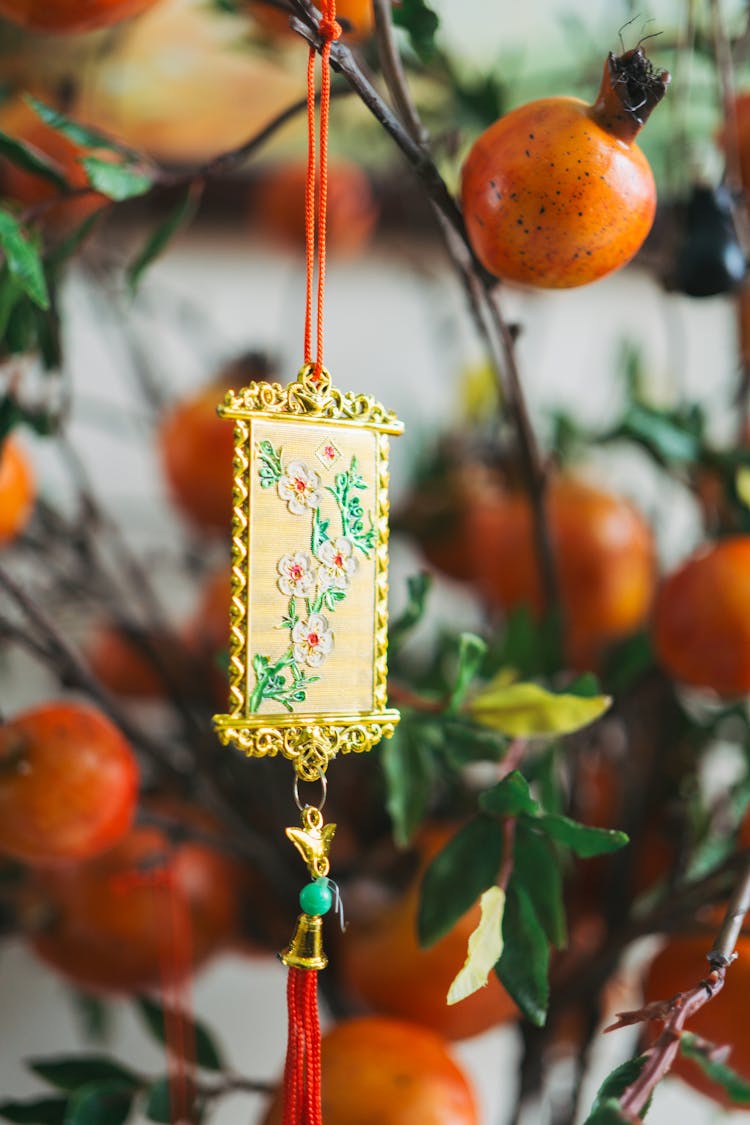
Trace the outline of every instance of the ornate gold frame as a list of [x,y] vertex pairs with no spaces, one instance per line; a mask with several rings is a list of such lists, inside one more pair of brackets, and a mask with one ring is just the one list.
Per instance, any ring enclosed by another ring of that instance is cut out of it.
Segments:
[[[325,367],[317,377],[312,365],[303,366],[296,381],[286,386],[274,383],[255,382],[238,391],[229,391],[218,412],[223,418],[235,420],[229,667],[229,713],[214,716],[214,727],[223,745],[233,744],[250,756],[273,756],[279,753],[291,760],[299,777],[311,781],[323,776],[330,760],[338,753],[368,751],[384,737],[391,736],[400,717],[398,711],[387,708],[387,643],[389,435],[403,434],[403,424],[371,396],[343,393],[334,387]],[[377,531],[375,562],[374,706],[373,712],[262,714],[250,712],[249,614],[251,593],[248,581],[248,548],[252,426],[255,419],[300,422],[324,422],[328,425],[370,430],[376,433],[376,469],[375,524]]]

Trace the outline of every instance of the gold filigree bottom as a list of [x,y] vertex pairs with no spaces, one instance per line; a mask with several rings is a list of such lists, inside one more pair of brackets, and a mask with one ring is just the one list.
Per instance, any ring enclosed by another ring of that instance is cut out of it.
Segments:
[[381,713],[363,716],[310,716],[307,721],[301,714],[288,717],[255,716],[249,719],[230,715],[218,715],[213,718],[218,739],[225,745],[234,745],[249,756],[260,757],[281,755],[291,761],[298,776],[304,781],[314,781],[324,775],[330,761],[340,753],[362,753],[370,750],[384,738],[391,738],[401,715],[395,710],[388,710]]

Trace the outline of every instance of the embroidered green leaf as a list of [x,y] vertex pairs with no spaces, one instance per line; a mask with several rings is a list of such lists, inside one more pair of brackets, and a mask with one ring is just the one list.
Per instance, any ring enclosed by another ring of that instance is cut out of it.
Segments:
[[265,439],[256,444],[256,450],[259,461],[258,474],[261,488],[266,489],[278,483],[282,475],[281,454],[281,447],[276,451],[269,440]]
[[611,704],[611,698],[603,695],[588,697],[571,694],[555,694],[534,683],[507,683],[502,676],[495,678],[469,702],[468,711],[475,720],[514,737],[530,737],[572,733],[593,722],[607,711]]
[[480,899],[481,913],[480,922],[468,939],[468,949],[466,961],[449,988],[447,999],[449,1005],[455,1004],[487,985],[490,972],[501,956],[503,945],[502,922],[505,900],[504,890],[497,886],[493,886],[483,893]]
[[426,869],[421,885],[418,918],[418,931],[420,944],[429,946],[445,935],[485,890],[496,882],[503,852],[503,833],[501,824],[493,818],[481,815],[467,822],[434,858]]

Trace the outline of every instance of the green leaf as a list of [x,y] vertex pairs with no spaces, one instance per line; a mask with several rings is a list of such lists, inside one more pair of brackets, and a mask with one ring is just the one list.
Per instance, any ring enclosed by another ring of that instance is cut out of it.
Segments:
[[693,418],[684,419],[669,415],[639,403],[634,403],[629,408],[618,426],[608,437],[624,438],[633,441],[647,451],[658,464],[663,465],[693,463],[699,459],[701,452],[701,440],[696,433]]
[[607,689],[615,697],[626,694],[631,688],[654,664],[654,656],[649,635],[644,632],[628,638],[610,649],[607,654],[603,680]]
[[498,762],[504,757],[508,747],[508,741],[506,737],[488,728],[471,722],[462,716],[449,717],[443,714],[440,718],[439,725],[442,736],[442,751],[448,766],[458,769],[471,762],[482,761]]
[[523,775],[515,769],[494,786],[481,794],[478,802],[481,809],[488,814],[501,817],[516,816],[522,813],[534,815],[539,811],[539,806],[530,793],[528,783]]
[[102,997],[80,990],[76,989],[71,992],[71,997],[82,1032],[87,1040],[101,1042],[107,1038],[110,1028],[111,1006]]
[[37,319],[35,315],[36,308],[30,299],[23,295],[13,308],[6,327],[4,343],[6,348],[10,354],[21,354],[34,351],[37,343]]
[[[647,1055],[643,1054],[627,1060],[608,1074],[599,1088],[592,1106],[591,1116],[587,1120],[586,1125],[597,1119],[594,1115],[614,1105],[621,1117],[612,1120],[628,1120],[622,1116],[619,1106],[618,1100],[629,1086],[639,1077],[647,1061]],[[640,1116],[642,1120],[649,1109],[650,1100]],[[608,1120],[605,1116],[604,1121]]]
[[529,1021],[539,1028],[545,1024],[549,997],[548,971],[549,967],[549,944],[528,894],[514,874],[508,884],[503,922],[503,952],[496,967],[496,972],[502,984]]
[[401,643],[406,635],[417,626],[424,616],[428,596],[432,582],[431,576],[425,572],[407,577],[407,589],[408,599],[407,604],[401,615],[390,625],[389,634],[389,649],[393,650]]
[[553,839],[569,848],[581,858],[589,858],[617,851],[629,842],[628,836],[622,831],[587,826],[559,814],[544,814],[534,822]]
[[566,686],[566,693],[584,698],[594,698],[601,693],[598,677],[589,671],[580,675],[574,680]]
[[394,838],[398,846],[403,847],[410,843],[417,828],[424,817],[430,798],[435,771],[434,758],[424,738],[420,737],[419,725],[414,730],[411,724],[402,722],[390,740],[386,742],[381,752],[381,761],[386,781],[387,796],[386,801],[387,809],[393,823]]
[[[211,1034],[205,1025],[199,1021],[195,1021],[191,1033],[194,1037],[196,1062],[201,1067],[211,1070],[220,1070],[224,1068],[224,1062]],[[163,1007],[148,997],[144,996],[137,996],[135,1002],[138,1010],[152,1036],[161,1043],[166,1045],[165,1016]]]
[[162,252],[180,229],[191,221],[197,210],[199,195],[191,184],[182,198],[167,217],[151,234],[143,247],[128,268],[126,276],[130,292],[134,294],[145,271]]
[[535,830],[530,822],[522,818],[516,826],[514,849],[514,877],[526,892],[549,942],[559,949],[564,948],[567,942],[567,931],[563,895],[562,875],[558,858],[548,839]]
[[91,149],[103,149],[119,153],[126,156],[130,159],[138,158],[139,154],[134,150],[102,132],[82,125],[56,110],[31,95],[25,94],[24,99],[44,122],[60,133],[64,135],[81,147]]
[[126,164],[113,163],[96,157],[84,157],[81,162],[87,174],[89,185],[115,202],[119,202],[145,194],[152,188],[154,179],[142,170]]
[[52,1085],[64,1090],[73,1091],[86,1084],[114,1081],[136,1088],[141,1080],[135,1073],[112,1059],[99,1055],[87,1056],[81,1055],[29,1060],[27,1064],[34,1073]]
[[694,1062],[708,1077],[719,1085],[735,1105],[750,1105],[750,1083],[724,1062],[710,1057],[715,1048],[713,1044],[708,1044],[692,1033],[683,1032],[680,1041],[680,1052],[687,1058]]
[[448,933],[455,923],[474,903],[487,888],[496,882],[502,857],[503,843],[502,825],[493,818],[479,815],[463,826],[430,863],[426,870],[421,884],[418,923],[419,942],[424,946],[429,946]]
[[147,1090],[144,1112],[150,1120],[168,1125],[171,1120],[169,1081],[168,1077],[164,1076],[154,1081]]
[[10,275],[16,278],[24,292],[40,307],[45,309],[49,307],[49,297],[41,258],[38,250],[28,238],[16,218],[8,211],[0,210],[0,241]]
[[79,1088],[70,1098],[64,1120],[64,1125],[124,1125],[129,1115],[134,1094],[132,1086],[118,1081],[94,1082]]
[[473,719],[513,737],[536,737],[571,733],[584,727],[597,719],[607,711],[611,704],[609,696],[583,697],[571,694],[555,694],[534,683],[525,682],[508,684],[504,676],[499,674],[469,702],[468,710]]
[[63,1098],[52,1097],[36,1099],[23,1102],[10,1100],[0,1103],[0,1117],[20,1125],[63,1125],[67,1104],[67,1100]]
[[62,193],[68,192],[70,186],[60,166],[45,153],[29,143],[10,136],[0,130],[0,155],[16,166],[51,183]]
[[479,670],[487,650],[486,641],[472,633],[465,632],[460,634],[458,641],[458,651],[456,676],[448,707],[449,712],[455,713],[459,708],[470,685]]
[[434,54],[436,49],[434,39],[439,26],[439,19],[435,12],[422,0],[400,0],[399,4],[392,6],[392,17],[394,24],[407,31],[413,51],[424,61],[428,61]]
[[600,1105],[585,1121],[583,1125],[630,1125],[633,1119],[625,1116],[621,1109],[616,1099],[609,1099]]

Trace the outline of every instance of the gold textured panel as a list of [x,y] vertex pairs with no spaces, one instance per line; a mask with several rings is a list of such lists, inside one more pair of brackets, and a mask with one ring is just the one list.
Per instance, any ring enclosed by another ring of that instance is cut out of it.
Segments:
[[235,423],[229,687],[229,714],[214,716],[219,739],[255,756],[282,754],[293,762],[299,776],[311,781],[322,774],[336,753],[367,750],[392,733],[399,716],[387,704],[388,435],[402,433],[402,424],[370,396],[343,394],[333,387],[324,368],[319,379],[308,365],[290,386],[257,382],[227,396],[219,411]]

